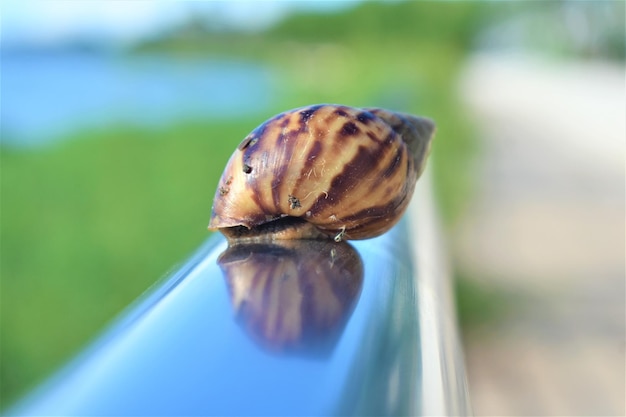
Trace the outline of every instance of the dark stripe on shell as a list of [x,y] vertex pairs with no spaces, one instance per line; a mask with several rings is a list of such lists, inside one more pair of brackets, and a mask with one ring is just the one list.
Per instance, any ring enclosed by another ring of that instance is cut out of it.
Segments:
[[392,177],[393,175],[398,169],[402,160],[402,156],[404,148],[403,146],[399,146],[396,150],[396,152],[394,156],[387,166],[383,169],[381,174],[380,179],[386,179]]
[[[298,132],[292,130],[283,134],[281,128],[273,144],[282,151],[277,159],[273,159],[265,162],[272,170],[272,177],[271,188],[273,204],[274,206],[271,213],[280,214],[281,210],[281,197],[283,190],[281,184],[289,174],[290,163],[297,140]],[[265,145],[271,151],[272,147],[270,142]],[[280,163],[280,165],[275,164]]]
[[306,160],[302,169],[301,175],[303,176],[310,171],[317,160],[317,158],[322,151],[322,142],[318,140],[314,142],[306,157]]
[[400,139],[395,131],[391,130],[389,133],[385,138],[382,144],[383,147],[391,146],[395,140],[400,140]]
[[[285,162],[281,168],[288,166],[293,156],[295,146],[298,141],[298,132],[294,130],[285,132],[284,134],[280,132],[275,142],[276,145],[282,147],[282,157],[287,158],[283,160]],[[282,175],[285,171],[274,171],[275,175],[280,174],[281,176],[278,178],[284,178]]]
[[313,215],[317,214],[324,210],[329,206],[334,205],[343,198],[344,195],[357,186],[360,180],[375,166],[376,162],[375,156],[372,154],[372,150],[360,145],[353,159],[346,163],[343,170],[332,179],[328,192],[319,196],[312,206],[310,210]]
[[322,149],[322,143],[319,141],[315,141],[308,154],[307,155],[305,164],[303,168],[305,172],[306,171],[311,168],[312,164],[316,161],[319,154],[321,153]]
[[344,220],[358,221],[357,225],[346,230],[346,233],[353,236],[358,235],[361,231],[369,229],[368,234],[374,230],[373,226],[377,225],[381,230],[385,230],[390,227],[389,223],[395,224],[399,219],[401,215],[407,207],[406,195],[404,195],[387,204],[370,208],[345,218]]
[[275,210],[279,211],[281,196],[280,198],[281,190],[281,183],[283,180],[283,176],[287,169],[288,164],[283,164],[275,173],[271,183],[271,188],[272,196],[275,208]]
[[358,134],[360,131],[358,127],[352,122],[346,122],[343,126],[340,132],[341,136],[349,136]]
[[334,112],[337,116],[344,117],[349,117],[349,115],[346,111],[347,108],[342,106],[341,107],[337,107]]
[[262,200],[261,192],[256,185],[256,181],[246,183],[247,190],[249,190],[249,194],[251,199],[259,209],[259,213],[256,213],[253,220],[256,221],[260,220],[264,220],[265,214],[267,210],[263,203],[263,198]]
[[346,222],[358,221],[360,225],[350,228],[349,230],[360,229],[362,224],[370,223],[378,220],[382,218],[387,217],[391,214],[395,213],[396,208],[400,205],[403,199],[401,198],[397,198],[383,205],[377,206],[369,207],[351,215],[342,217],[342,220]]
[[375,119],[375,117],[372,113],[365,111],[360,113],[357,116],[357,120],[362,123],[367,124],[371,121]]
[[315,105],[317,106],[313,106],[301,111],[299,114],[300,114],[300,122],[305,123],[311,118],[316,111],[322,107],[324,106],[322,105]]
[[247,148],[250,144],[253,139],[254,139],[254,135],[250,134],[252,135],[247,136],[240,144],[238,147],[239,150],[243,150]]
[[375,142],[379,142],[379,138],[378,137],[374,132],[370,131],[368,131],[367,134],[367,136]]

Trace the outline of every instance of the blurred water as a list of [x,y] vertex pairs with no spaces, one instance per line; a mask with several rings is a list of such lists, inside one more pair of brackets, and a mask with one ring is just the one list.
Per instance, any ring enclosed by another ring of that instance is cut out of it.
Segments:
[[100,127],[116,123],[127,123],[151,126],[165,124],[184,119],[225,119],[258,113],[271,104],[273,78],[271,69],[258,63],[240,60],[195,59],[177,60],[161,56],[124,57],[82,52],[44,53],[2,52],[2,95],[1,118],[2,142],[14,145],[35,145],[49,142],[77,128]]

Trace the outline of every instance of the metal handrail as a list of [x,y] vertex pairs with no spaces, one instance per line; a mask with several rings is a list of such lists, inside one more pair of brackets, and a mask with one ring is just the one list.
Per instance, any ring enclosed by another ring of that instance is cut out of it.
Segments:
[[92,346],[46,384],[9,412],[24,415],[468,415],[470,411],[462,354],[451,295],[450,283],[432,199],[430,176],[427,172],[419,182],[407,215],[391,231],[378,238],[341,245],[329,242],[317,246],[237,247],[229,249],[219,233],[211,237],[184,266],[137,303]]

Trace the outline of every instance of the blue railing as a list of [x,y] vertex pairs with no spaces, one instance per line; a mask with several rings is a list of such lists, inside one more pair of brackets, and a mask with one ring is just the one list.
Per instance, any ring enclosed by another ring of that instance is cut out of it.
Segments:
[[229,249],[220,234],[213,235],[182,268],[147,294],[82,355],[8,414],[26,415],[466,415],[470,413],[462,356],[450,288],[450,277],[441,244],[428,175],[419,182],[407,216],[389,232],[378,238],[338,245],[333,242],[280,246],[240,246]]

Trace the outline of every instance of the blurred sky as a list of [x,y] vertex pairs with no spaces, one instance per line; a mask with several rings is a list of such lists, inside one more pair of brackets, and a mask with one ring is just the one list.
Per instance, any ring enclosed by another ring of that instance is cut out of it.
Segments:
[[255,1],[251,0],[231,1],[145,1],[129,0],[113,1],[93,0],[87,1],[65,0],[2,0],[0,14],[3,45],[24,44],[42,46],[48,46],[78,40],[109,41],[123,43],[132,42],[157,33],[185,21],[191,14],[218,23],[223,27],[231,27],[242,30],[259,30],[269,26],[291,12],[300,10],[323,11],[331,11],[353,6],[360,0],[338,1]]

